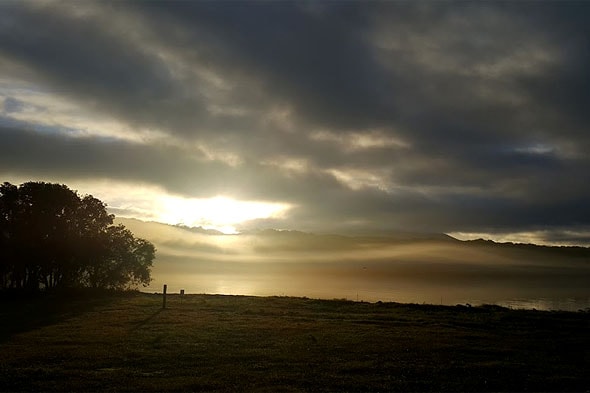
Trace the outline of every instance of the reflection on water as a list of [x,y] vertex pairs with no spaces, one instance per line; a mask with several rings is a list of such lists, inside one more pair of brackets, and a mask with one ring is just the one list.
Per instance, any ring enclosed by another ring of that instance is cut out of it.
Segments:
[[516,299],[511,299],[507,301],[496,303],[506,307],[517,309],[526,309],[549,310],[558,310],[573,311],[586,310],[590,309],[590,298],[586,297],[587,298],[563,298],[561,299],[557,298],[553,299],[549,298],[527,299],[522,298]]
[[465,243],[446,237],[411,239],[404,237],[370,238],[350,238],[339,236],[322,236],[290,232],[267,231],[254,234],[229,236],[214,236],[193,230],[187,230],[165,225],[128,220],[123,223],[137,235],[153,242],[158,250],[152,274],[154,281],[145,291],[160,292],[164,283],[168,285],[169,292],[206,293],[270,296],[294,296],[315,298],[454,305],[459,304],[494,304],[515,308],[535,308],[541,310],[576,310],[590,308],[590,253],[583,251],[577,254],[558,249],[504,246],[486,243]]
[[519,283],[514,281],[507,286],[505,282],[494,282],[483,285],[475,279],[473,284],[449,280],[437,282],[432,280],[366,280],[361,273],[355,277],[344,277],[337,275],[320,275],[312,271],[308,272],[295,272],[285,275],[274,273],[249,274],[245,273],[206,273],[190,275],[155,275],[155,281],[144,291],[153,292],[161,292],[163,283],[167,283],[169,293],[177,293],[182,289],[189,293],[229,294],[263,296],[291,296],[330,299],[346,299],[355,301],[442,304],[446,305],[465,304],[477,305],[486,304],[494,304],[517,309],[558,310],[576,311],[590,308],[590,297],[586,288],[576,287],[527,286],[527,282]]

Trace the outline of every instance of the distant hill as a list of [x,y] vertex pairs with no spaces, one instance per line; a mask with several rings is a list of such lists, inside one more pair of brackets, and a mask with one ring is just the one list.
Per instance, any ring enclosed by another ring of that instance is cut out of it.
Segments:
[[261,254],[279,252],[297,253],[330,252],[361,252],[380,249],[397,250],[404,250],[404,255],[433,257],[437,259],[450,258],[464,259],[467,252],[472,258],[491,257],[501,257],[507,259],[548,260],[573,259],[590,261],[590,248],[577,246],[551,246],[516,243],[501,243],[482,239],[462,241],[446,234],[428,233],[392,232],[379,236],[360,236],[329,234],[317,234],[291,230],[278,230],[274,229],[254,230],[235,235],[226,235],[219,231],[181,225],[171,225],[155,222],[144,222],[136,219],[116,218],[124,225],[149,240],[151,235],[157,237],[165,235],[168,244],[176,238],[189,236],[198,237],[189,242],[189,246],[204,247],[215,239],[234,239],[237,244],[246,245],[254,251]]
[[221,235],[225,235],[223,232],[215,230],[210,229],[206,229],[200,226],[198,227],[191,227],[179,224],[173,226],[175,227],[195,233],[205,234],[208,235],[214,235],[216,236]]
[[479,238],[481,239],[460,241],[467,246],[485,248],[485,247],[508,250],[519,251],[523,251],[543,253],[547,253],[571,257],[590,258],[590,247],[574,246],[554,246],[540,245],[528,243],[496,242],[490,240],[486,240]]

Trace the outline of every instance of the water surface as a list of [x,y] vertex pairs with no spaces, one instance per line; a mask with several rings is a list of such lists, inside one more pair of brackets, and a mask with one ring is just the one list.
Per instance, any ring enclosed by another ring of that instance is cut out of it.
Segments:
[[513,308],[535,308],[541,310],[577,310],[590,308],[590,261],[585,257],[573,256],[559,251],[536,248],[503,247],[493,244],[477,244],[461,242],[446,237],[418,239],[390,238],[354,238],[271,231],[246,235],[214,235],[157,224],[126,221],[125,225],[135,233],[154,242],[158,250],[152,274],[154,281],[144,291],[161,293],[163,284],[167,284],[169,292],[224,294],[267,296],[294,296],[314,298],[455,305],[460,304],[496,304]]

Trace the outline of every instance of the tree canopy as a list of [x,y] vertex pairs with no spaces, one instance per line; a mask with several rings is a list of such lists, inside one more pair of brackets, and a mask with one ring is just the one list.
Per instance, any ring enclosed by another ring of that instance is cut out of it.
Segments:
[[155,247],[149,241],[136,237],[122,225],[113,225],[114,215],[108,214],[105,203],[90,195],[81,196],[64,185],[41,182],[28,182],[18,186],[5,182],[0,187],[0,289],[48,289],[62,287],[85,287],[115,289],[124,289],[151,282],[150,271],[155,255]]

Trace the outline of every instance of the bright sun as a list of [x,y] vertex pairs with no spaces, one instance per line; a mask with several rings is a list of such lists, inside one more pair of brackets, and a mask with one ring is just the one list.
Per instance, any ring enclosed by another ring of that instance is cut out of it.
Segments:
[[280,217],[289,209],[289,205],[278,203],[255,202],[249,201],[240,201],[220,196],[212,198],[200,199],[193,198],[189,199],[171,196],[166,196],[161,198],[160,214],[157,220],[169,224],[181,224],[189,226],[200,226],[206,229],[214,229],[227,234],[233,234],[237,233],[235,225],[249,220]]

